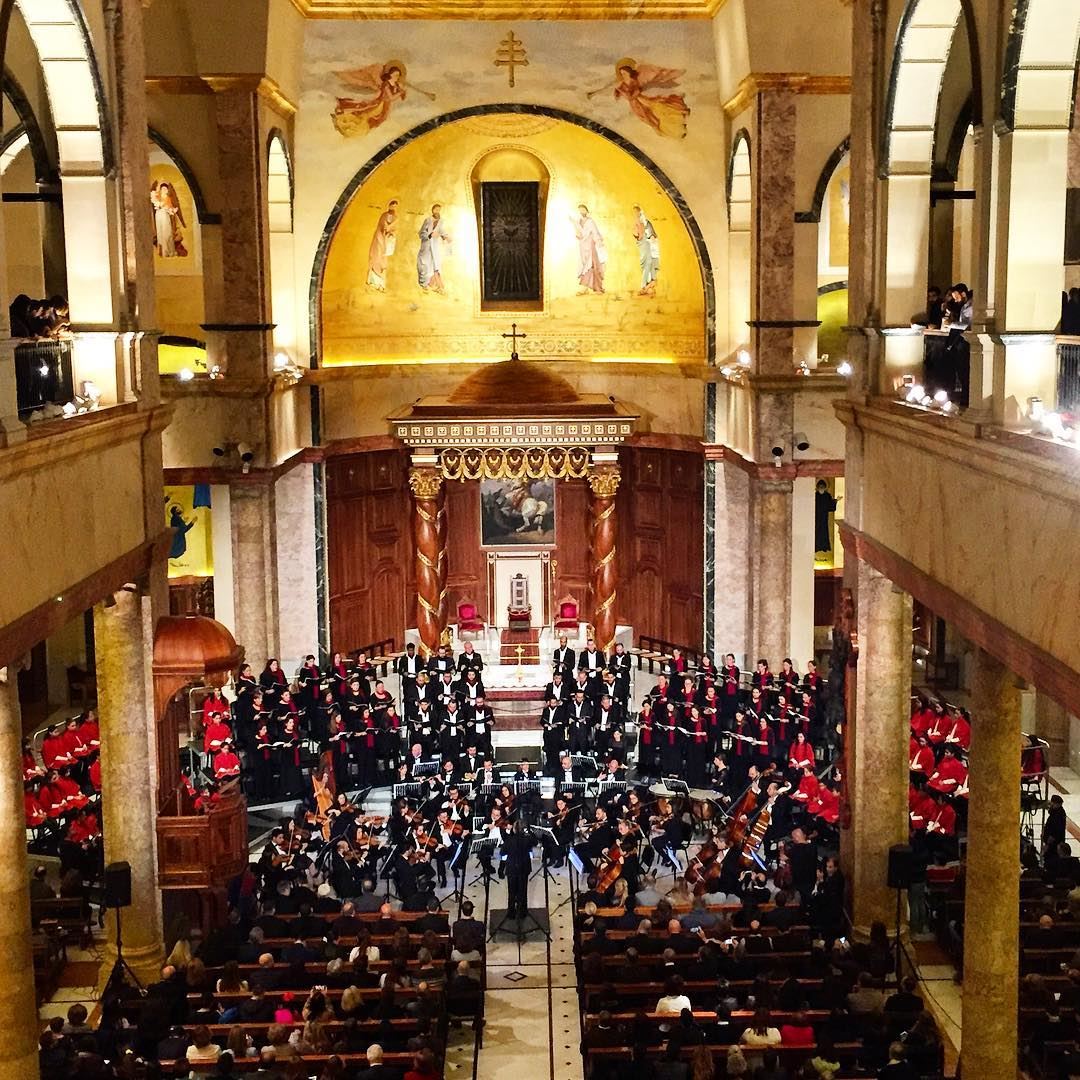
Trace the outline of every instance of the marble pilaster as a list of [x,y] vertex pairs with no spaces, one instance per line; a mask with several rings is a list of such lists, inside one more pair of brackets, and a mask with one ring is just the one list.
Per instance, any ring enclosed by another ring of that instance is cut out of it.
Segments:
[[998,660],[979,648],[973,652],[970,672],[972,723],[969,769],[968,837],[965,881],[964,952],[962,1012],[962,1030],[978,1033],[976,1038],[964,1037],[961,1062],[964,1076],[1011,1076],[1016,1074],[1018,1029],[1020,810],[1020,690],[1016,678]]
[[[105,863],[125,861],[131,866],[132,905],[122,911],[123,956],[143,983],[155,981],[164,957],[160,893],[158,889],[155,826],[157,801],[156,756],[152,739],[153,707],[147,676],[153,652],[149,597],[143,597],[135,586],[126,586],[94,608],[94,625],[99,718],[101,730],[102,824]],[[107,942],[99,975],[99,985],[104,985],[116,956],[116,914],[111,912],[106,917]]]
[[755,372],[762,374],[790,374],[793,368],[794,340],[795,203],[796,97],[790,90],[762,90],[754,98],[754,128],[751,140],[753,159],[751,172],[753,208],[751,254],[751,352]]
[[0,668],[0,804],[5,820],[18,825],[0,831],[0,856],[5,870],[0,879],[0,959],[4,974],[4,993],[0,994],[0,1024],[6,1036],[0,1042],[0,1076],[32,1080],[39,1076],[37,1046],[38,1023],[31,942],[31,927],[26,842],[23,827],[23,783],[20,763],[22,730],[17,688],[17,667]]
[[276,481],[274,498],[276,545],[278,652],[286,671],[292,671],[314,647],[318,637],[316,586],[317,577],[316,536],[313,466],[304,464],[291,469]]
[[269,489],[261,485],[233,484],[230,488],[235,638],[245,651],[245,658],[257,673],[275,652],[274,612],[275,606],[274,560],[272,556],[272,497]]
[[734,652],[740,664],[757,658],[741,655],[751,644],[751,630],[748,600],[751,558],[750,532],[751,480],[746,471],[730,461],[718,461],[716,465],[715,566],[716,600],[714,613],[715,649],[718,654]]
[[753,477],[750,482],[752,522],[749,540],[751,559],[751,610],[754,627],[753,638],[754,656],[746,658],[752,663],[764,656],[775,669],[790,650],[791,574],[792,480],[776,480]]
[[[230,376],[257,379],[271,376],[273,355],[270,313],[268,214],[263,180],[265,141],[260,124],[260,101],[255,89],[218,89],[214,97],[218,163],[220,179],[222,275],[220,300],[224,319],[219,323],[207,323],[207,341],[212,361],[222,364]],[[213,292],[213,283],[208,283],[208,292]]]
[[895,925],[896,893],[887,886],[888,851],[891,845],[908,842],[908,737],[910,710],[912,598],[867,563],[858,562],[857,622],[859,646],[855,716],[848,718],[847,778],[851,823],[845,848],[845,868],[851,888],[853,925],[860,931],[867,931],[875,920],[891,928]]

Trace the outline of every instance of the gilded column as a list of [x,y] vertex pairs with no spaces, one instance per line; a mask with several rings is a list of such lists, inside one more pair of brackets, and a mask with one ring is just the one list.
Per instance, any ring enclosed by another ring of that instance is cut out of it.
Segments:
[[440,567],[446,561],[442,554],[439,517],[443,482],[443,477],[437,468],[427,465],[410,467],[409,483],[414,499],[413,532],[416,564],[417,608],[417,625],[423,648],[430,653],[437,649],[445,623],[442,617],[442,592],[444,579]]
[[447,583],[448,573],[447,534],[448,522],[446,504],[446,487],[445,482],[439,487],[437,519],[438,549],[437,566],[439,586],[439,616],[440,634],[445,629],[450,620],[450,614],[448,608],[448,587]]
[[4,971],[5,991],[0,997],[0,1023],[6,1036],[0,1043],[0,1077],[38,1078],[37,1034],[40,1028],[36,1004],[31,938],[30,902],[28,888],[28,863],[23,822],[23,783],[20,763],[22,730],[17,688],[17,666],[0,669],[0,810],[10,826],[0,831],[0,858],[5,870],[0,876],[0,963]]
[[969,797],[966,872],[962,1020],[977,1037],[963,1039],[962,1066],[964,1076],[1011,1076],[1016,1074],[1018,1027],[1019,905],[1020,733],[1020,694],[1016,679],[1001,663],[981,649],[974,650],[971,678],[972,728],[969,758]]
[[895,923],[896,893],[887,886],[888,847],[908,840],[908,735],[910,712],[912,598],[865,562],[858,562],[857,618],[859,654],[854,717],[847,720],[856,729],[848,744],[847,779],[851,817],[845,869],[851,885],[853,925],[865,933],[875,920],[892,929]]
[[591,550],[593,573],[593,593],[594,605],[593,626],[597,647],[604,652],[613,651],[616,627],[617,559],[616,538],[617,534],[616,495],[621,477],[619,465],[596,465],[589,474],[591,526]]
[[[164,955],[155,835],[157,801],[156,750],[152,737],[153,707],[147,676],[152,659],[152,622],[144,608],[150,605],[135,586],[126,586],[93,610],[101,735],[102,823],[105,863],[125,861],[131,866],[132,904],[121,912],[124,957],[143,983],[156,981]],[[103,985],[116,958],[116,920],[113,911],[106,916],[107,943],[98,979]]]

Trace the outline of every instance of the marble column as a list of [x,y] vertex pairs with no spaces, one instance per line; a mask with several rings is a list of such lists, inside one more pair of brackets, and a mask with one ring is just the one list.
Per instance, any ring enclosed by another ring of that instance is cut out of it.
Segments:
[[795,190],[796,98],[791,90],[762,90],[755,97],[751,146],[753,157],[751,172],[753,205],[751,259],[751,354],[754,373],[791,375],[794,365]]
[[617,580],[617,530],[616,495],[621,478],[620,467],[616,465],[594,466],[588,477],[591,493],[590,506],[591,528],[591,561],[593,577],[593,597],[594,603],[593,626],[597,648],[606,653],[612,652],[615,645]]
[[[134,586],[126,586],[94,608],[94,625],[99,719],[101,731],[102,819],[105,863],[124,861],[131,866],[132,905],[121,912],[124,957],[143,983],[156,981],[164,957],[160,892],[157,886],[157,861],[155,831],[157,802],[156,749],[153,740],[153,701],[148,677],[153,653],[152,620],[149,616],[149,600]],[[116,956],[116,921],[114,911],[106,915],[107,942],[99,975],[99,985],[104,985]]]
[[436,525],[438,540],[438,553],[436,566],[439,590],[439,624],[442,631],[450,622],[450,614],[447,601],[448,593],[448,538],[447,534],[448,522],[446,503],[446,487],[444,482],[439,489]]
[[750,608],[754,631],[752,640],[754,655],[746,657],[749,664],[754,664],[759,657],[767,658],[772,668],[778,670],[782,659],[789,654],[791,609],[791,550],[792,480],[774,480],[758,476],[751,479],[752,526],[749,540],[751,560],[751,595]]
[[234,637],[245,650],[245,658],[257,675],[270,656],[274,655],[276,638],[273,613],[276,609],[273,546],[273,520],[270,488],[255,484],[231,484],[230,489],[234,606]]
[[867,932],[874,921],[881,921],[891,930],[895,925],[896,893],[886,885],[889,846],[908,841],[909,718],[910,712],[912,598],[867,563],[858,563],[857,621],[859,650],[854,717],[848,717],[850,739],[846,740],[846,770],[851,821],[844,869],[851,887],[853,924],[858,932]]
[[440,546],[439,515],[443,484],[443,478],[439,470],[432,466],[412,466],[409,472],[409,485],[414,498],[413,531],[416,566],[417,600],[417,625],[423,649],[430,653],[437,649],[445,626],[442,615],[440,563],[445,561]]
[[969,760],[968,838],[966,863],[964,959],[962,1024],[978,1037],[964,1037],[961,1062],[964,1076],[1014,1076],[1017,1068],[1019,935],[1020,693],[1016,678],[1000,662],[979,648],[972,655],[971,676],[972,733]]
[[27,850],[23,827],[23,783],[20,763],[22,730],[17,688],[17,666],[0,668],[0,811],[10,827],[0,831],[0,857],[5,871],[0,877],[0,960],[4,975],[4,993],[0,995],[0,1029],[6,1034],[0,1042],[0,1077],[38,1078],[37,1035],[40,1027],[37,1012],[32,952]]

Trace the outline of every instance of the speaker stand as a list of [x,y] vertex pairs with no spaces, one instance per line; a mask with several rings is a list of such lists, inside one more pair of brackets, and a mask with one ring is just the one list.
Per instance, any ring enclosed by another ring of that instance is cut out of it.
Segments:
[[101,1002],[115,998],[120,998],[125,987],[131,985],[140,993],[145,991],[141,981],[123,957],[121,908],[116,906],[116,958],[102,991]]

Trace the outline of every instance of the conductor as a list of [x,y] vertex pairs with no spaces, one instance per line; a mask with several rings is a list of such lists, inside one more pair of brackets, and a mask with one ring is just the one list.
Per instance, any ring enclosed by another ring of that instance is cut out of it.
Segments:
[[504,839],[502,846],[508,894],[507,917],[515,919],[519,922],[528,916],[528,904],[527,899],[529,876],[531,869],[531,852],[536,842],[531,834],[524,832],[520,820],[514,822],[513,831]]

